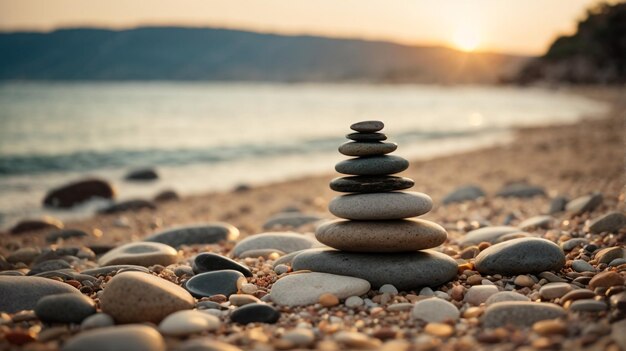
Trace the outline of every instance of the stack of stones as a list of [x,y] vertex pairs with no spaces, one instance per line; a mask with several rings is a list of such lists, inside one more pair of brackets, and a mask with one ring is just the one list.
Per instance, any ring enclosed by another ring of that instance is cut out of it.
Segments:
[[457,263],[449,256],[428,249],[441,245],[447,238],[447,232],[438,224],[422,219],[410,219],[430,212],[433,205],[431,198],[423,193],[403,191],[415,185],[413,180],[392,175],[407,170],[409,163],[406,159],[388,154],[397,149],[397,144],[385,141],[388,137],[380,132],[385,125],[380,121],[363,121],[350,126],[356,132],[346,135],[350,141],[339,146],[339,153],[355,157],[338,163],[335,168],[338,172],[349,176],[333,179],[330,184],[331,189],[349,194],[338,196],[329,203],[330,212],[341,219],[328,222],[317,228],[316,236],[319,241],[337,250],[314,250],[297,255],[293,262],[293,268],[358,277],[368,280],[374,288],[391,283],[399,289],[412,290],[422,287],[440,285],[454,278],[457,271]]

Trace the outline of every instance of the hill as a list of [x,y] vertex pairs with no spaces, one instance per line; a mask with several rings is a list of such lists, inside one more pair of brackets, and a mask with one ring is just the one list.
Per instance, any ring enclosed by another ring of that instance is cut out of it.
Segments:
[[135,29],[116,31],[111,30],[78,28],[57,30],[49,33],[23,32],[0,33],[0,79],[5,80],[208,80],[231,81],[278,81],[287,82],[310,81],[350,81],[448,83],[491,83],[515,73],[527,59],[526,57],[491,53],[466,53],[443,47],[425,47],[401,45],[389,42],[307,36],[290,36],[211,28],[144,27]]

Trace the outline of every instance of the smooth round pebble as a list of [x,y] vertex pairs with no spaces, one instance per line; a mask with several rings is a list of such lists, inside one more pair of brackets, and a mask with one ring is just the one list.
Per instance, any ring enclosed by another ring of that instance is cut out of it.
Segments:
[[240,272],[247,277],[252,277],[252,273],[248,267],[227,257],[215,253],[205,252],[197,255],[193,260],[193,272],[197,274],[206,272],[230,269],[231,270],[235,270]]
[[113,326],[115,323],[114,318],[109,315],[105,313],[96,313],[89,316],[82,321],[81,325],[81,329],[84,330],[99,328]]
[[256,323],[267,323],[272,324],[278,321],[280,317],[280,312],[271,306],[266,304],[254,303],[253,304],[249,304],[239,307],[232,312],[230,316],[231,321],[241,324]]
[[600,312],[604,311],[608,308],[607,304],[603,301],[599,301],[594,299],[581,299],[572,302],[569,307],[569,311],[580,312]]
[[0,312],[13,313],[25,310],[33,310],[40,299],[44,297],[59,294],[71,293],[82,297],[80,291],[70,285],[54,280],[45,278],[29,276],[25,277],[21,276],[0,276]]
[[543,299],[549,300],[562,297],[567,293],[573,290],[573,288],[570,284],[566,283],[558,282],[553,283],[549,283],[541,287],[539,291],[540,294]]
[[414,185],[414,181],[408,178],[393,176],[350,176],[348,177],[342,177],[334,178],[330,183],[330,188],[335,191],[350,193],[380,193],[392,191],[402,190],[410,188]]
[[68,340],[62,347],[62,351],[86,351],[84,350],[97,351],[125,350],[142,351],[165,351],[166,347],[165,343],[160,333],[155,329],[151,327],[143,325],[131,325],[126,325],[100,328],[86,331],[80,333]]
[[487,306],[498,302],[513,301],[531,301],[528,297],[517,292],[509,291],[503,291],[490,295],[485,302]]
[[273,285],[270,294],[272,301],[279,305],[298,306],[314,304],[318,302],[322,294],[329,293],[334,295],[339,299],[344,299],[353,296],[358,296],[367,293],[370,289],[370,284],[365,280],[357,278],[332,274],[312,272],[314,273],[290,274],[276,281]]
[[162,334],[170,336],[183,336],[196,333],[200,333],[206,331],[210,331],[218,329],[221,323],[218,318],[210,314],[201,311],[189,310],[184,310],[173,313],[169,315],[159,324],[158,329]]
[[178,252],[172,247],[161,243],[145,242],[133,242],[118,247],[104,254],[98,261],[100,266],[119,265],[135,265],[147,267],[154,265],[161,265],[166,266],[175,263],[178,258]]
[[357,132],[366,133],[370,133],[377,132],[383,129],[385,124],[381,121],[377,120],[369,120],[365,121],[362,121],[354,123],[349,128]]
[[315,336],[312,330],[305,328],[295,328],[284,333],[281,339],[288,341],[293,345],[297,347],[306,347],[310,345],[315,340]]
[[517,233],[522,231],[518,227],[504,226],[496,226],[494,227],[486,227],[473,230],[469,232],[460,240],[460,244],[463,246],[477,245],[483,242],[495,243],[501,236],[512,233]]
[[197,274],[185,282],[184,286],[193,296],[198,298],[203,297],[208,297],[220,294],[227,296],[238,292],[238,288],[237,281],[246,278],[241,272],[233,270],[221,270],[219,271],[215,271]]
[[222,241],[236,240],[240,234],[237,228],[230,224],[222,222],[211,222],[170,228],[152,235],[144,239],[144,241],[162,243],[174,247],[178,247],[182,245],[213,244]]
[[354,133],[346,134],[346,138],[352,140],[359,142],[366,142],[383,141],[387,139],[387,136],[383,133],[375,132],[369,133],[365,133],[358,132]]
[[365,303],[364,302],[362,298],[358,296],[351,296],[347,298],[344,303],[346,307],[353,308],[361,306]]
[[465,294],[465,301],[473,305],[479,305],[482,303],[486,302],[488,298],[495,294],[499,292],[497,287],[493,285],[476,285],[469,288]]
[[456,306],[449,302],[435,297],[417,301],[414,305],[412,312],[412,318],[426,321],[427,322],[442,322],[450,320],[455,321],[459,319],[460,313]]
[[236,244],[231,253],[231,256],[238,257],[246,251],[261,249],[272,249],[281,251],[287,253],[308,249],[318,244],[315,240],[301,234],[290,232],[268,232],[249,236]]
[[348,156],[369,156],[382,155],[390,153],[397,149],[397,144],[390,142],[359,142],[351,141],[343,144],[339,146],[338,151],[342,154]]
[[587,262],[583,260],[577,259],[572,262],[571,267],[577,272],[595,272],[596,270],[592,265]]
[[396,287],[390,284],[384,284],[378,289],[380,293],[388,293],[394,295],[398,294],[398,291]]
[[355,158],[342,161],[336,164],[335,169],[338,173],[353,175],[388,175],[398,173],[407,169],[410,163],[405,159],[397,156],[387,155],[383,155],[381,156],[375,156]]
[[492,304],[486,308],[482,318],[482,322],[485,327],[492,328],[505,326],[507,324],[515,326],[525,326],[529,327],[540,320],[553,319],[562,317],[566,314],[564,309],[556,304],[548,303],[513,301],[505,301]]
[[76,293],[65,293],[63,294],[58,294],[42,297],[37,303],[35,307],[35,313],[41,321],[49,323],[80,323],[89,316],[97,312],[94,301],[90,298]]
[[565,265],[565,257],[563,252],[559,246],[548,240],[537,238],[519,238],[496,244],[482,251],[475,259],[475,267],[482,274],[496,274],[511,275],[533,273],[548,271],[558,271]]
[[383,193],[351,194],[336,197],[330,202],[328,207],[329,211],[337,217],[354,220],[380,220],[401,219],[419,216],[429,212],[432,208],[433,204],[432,200],[428,195],[417,192],[385,192]]

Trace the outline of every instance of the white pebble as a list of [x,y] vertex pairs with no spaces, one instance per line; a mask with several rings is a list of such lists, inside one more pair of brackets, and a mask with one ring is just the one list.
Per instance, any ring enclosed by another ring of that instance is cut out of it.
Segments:
[[398,291],[396,287],[390,284],[385,284],[381,286],[379,290],[380,293],[388,293],[394,295],[398,294]]
[[346,307],[353,308],[360,306],[361,306],[364,304],[364,300],[358,296],[351,296],[346,299],[344,304],[345,304]]
[[249,283],[244,283],[241,287],[241,291],[245,294],[254,294],[258,289],[256,285]]
[[426,288],[422,288],[419,293],[420,296],[434,296],[434,294],[433,290],[429,287],[424,287]]

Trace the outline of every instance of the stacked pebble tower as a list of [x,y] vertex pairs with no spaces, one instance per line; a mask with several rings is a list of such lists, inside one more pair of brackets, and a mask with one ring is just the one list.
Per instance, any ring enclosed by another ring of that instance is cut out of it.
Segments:
[[448,256],[434,251],[418,251],[437,247],[447,240],[447,230],[434,222],[412,218],[428,213],[433,207],[432,199],[424,193],[404,191],[415,185],[412,179],[392,175],[407,170],[409,163],[406,159],[388,154],[397,149],[397,144],[385,141],[388,137],[380,132],[385,125],[380,121],[362,121],[349,127],[356,132],[346,135],[351,140],[339,146],[339,152],[353,158],[339,162],[335,167],[336,171],[348,176],[333,179],[330,184],[331,189],[348,194],[336,197],[329,203],[329,211],[340,219],[327,222],[316,229],[316,237],[318,241],[340,251],[331,250],[298,255],[294,262],[294,268],[354,276],[368,280],[375,287],[389,283],[405,289],[440,285],[455,277],[457,266],[455,261]]

